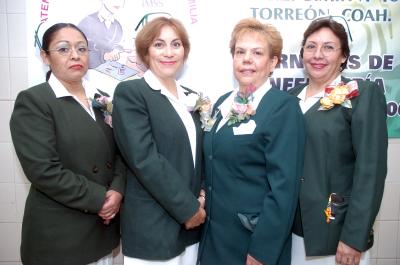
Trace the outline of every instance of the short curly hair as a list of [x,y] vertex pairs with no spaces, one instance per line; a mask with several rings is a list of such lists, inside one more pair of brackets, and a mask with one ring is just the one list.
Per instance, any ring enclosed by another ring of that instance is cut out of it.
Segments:
[[271,24],[264,24],[256,19],[252,18],[247,18],[239,21],[234,28],[231,35],[230,46],[230,51],[233,57],[237,40],[244,34],[251,32],[256,32],[262,35],[267,40],[270,51],[270,57],[271,59],[276,56],[278,60],[277,64],[279,64],[281,60],[282,49],[283,45],[283,41],[280,32]]

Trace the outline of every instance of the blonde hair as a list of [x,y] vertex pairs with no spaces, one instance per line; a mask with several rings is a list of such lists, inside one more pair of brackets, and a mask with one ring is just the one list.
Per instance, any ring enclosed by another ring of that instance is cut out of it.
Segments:
[[283,41],[280,32],[271,24],[264,24],[256,19],[252,18],[247,18],[239,21],[235,26],[231,35],[230,46],[230,51],[233,57],[234,54],[236,43],[239,38],[243,35],[250,32],[254,32],[264,36],[267,41],[270,51],[269,51],[271,59],[276,56],[278,60],[277,64],[279,64],[281,60],[281,56],[283,44]]

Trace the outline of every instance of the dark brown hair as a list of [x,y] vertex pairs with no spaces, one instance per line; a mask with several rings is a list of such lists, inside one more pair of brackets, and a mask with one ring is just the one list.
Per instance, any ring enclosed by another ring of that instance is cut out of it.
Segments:
[[[83,32],[75,25],[71,23],[56,23],[47,29],[44,33],[42,38],[41,49],[47,54],[49,54],[49,47],[54,38],[55,34],[62,29],[67,28],[71,28],[76,30],[81,33],[81,34],[84,38],[86,42],[87,45],[89,43],[88,42],[87,38]],[[46,74],[46,81],[48,81],[50,77],[51,73],[51,68]]]
[[300,51],[300,57],[303,58],[304,48],[303,48],[309,36],[315,32],[323,28],[327,28],[331,30],[334,35],[339,39],[341,48],[342,55],[346,58],[345,62],[341,64],[341,72],[346,68],[348,59],[350,55],[350,50],[347,33],[343,25],[329,17],[325,17],[323,18],[317,19],[312,22],[311,23],[303,34],[302,47]]

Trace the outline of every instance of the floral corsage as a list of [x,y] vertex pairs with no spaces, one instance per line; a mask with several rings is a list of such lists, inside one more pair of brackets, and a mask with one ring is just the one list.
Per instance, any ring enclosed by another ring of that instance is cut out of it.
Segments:
[[242,122],[242,121],[250,118],[250,116],[254,115],[255,111],[252,106],[252,102],[254,98],[253,93],[256,89],[257,88],[253,85],[251,84],[246,88],[245,92],[243,92],[239,91],[234,98],[234,101],[231,107],[231,109],[227,116],[228,122],[228,126],[233,125],[233,124]]
[[320,106],[319,110],[328,110],[334,107],[334,105],[341,105],[347,108],[352,108],[351,99],[359,95],[358,85],[356,81],[351,81],[346,84],[342,82],[334,86],[329,86],[325,88],[325,95],[320,101],[321,106]]
[[210,131],[212,128],[216,120],[216,114],[213,116],[211,116],[212,108],[212,104],[209,98],[208,97],[204,97],[202,93],[200,92],[197,100],[194,106],[193,111],[199,111],[200,116],[200,120],[202,124],[202,129],[205,131]]
[[92,107],[101,110],[104,117],[104,122],[107,124],[112,128],[112,115],[113,105],[109,95],[105,92],[100,90],[101,89],[97,89],[99,93],[95,93],[94,98],[90,101],[92,101]]

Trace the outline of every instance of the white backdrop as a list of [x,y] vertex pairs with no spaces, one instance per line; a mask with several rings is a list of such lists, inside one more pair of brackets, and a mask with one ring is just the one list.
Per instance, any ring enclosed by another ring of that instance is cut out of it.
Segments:
[[[180,78],[183,84],[197,91],[202,91],[214,101],[222,94],[233,89],[232,63],[229,48],[230,34],[235,24],[242,18],[254,17],[265,23],[273,23],[278,29],[284,38],[283,59],[281,67],[274,72],[273,81],[282,89],[287,90],[300,82],[305,82],[302,65],[298,55],[303,33],[310,21],[318,17],[330,15],[344,17],[339,22],[347,21],[353,40],[351,44],[351,57],[344,74],[349,77],[369,79],[378,83],[385,91],[388,104],[388,124],[390,137],[400,137],[400,68],[399,63],[400,49],[398,48],[400,31],[400,3],[396,0],[366,1],[360,0],[348,1],[274,0],[246,0],[228,1],[206,0],[126,0],[124,4],[115,17],[123,27],[123,40],[119,44],[128,50],[134,49],[135,27],[144,15],[157,12],[166,12],[182,21],[189,33],[192,47],[190,55]],[[28,46],[28,58],[29,84],[33,85],[44,81],[46,69],[40,60],[38,48],[33,46],[35,31],[40,23],[44,22],[37,33],[40,40],[46,28],[57,22],[69,22],[77,24],[86,16],[99,10],[102,4],[102,0],[27,0],[28,16],[28,41],[32,39],[32,46]],[[87,76],[88,80],[101,89],[112,93],[119,80],[91,68]],[[129,66],[129,60],[133,53],[121,53],[120,64]],[[129,78],[140,78],[139,74]]]

